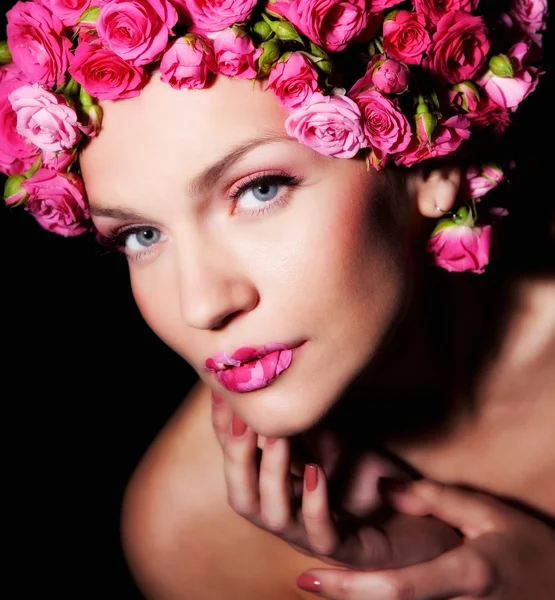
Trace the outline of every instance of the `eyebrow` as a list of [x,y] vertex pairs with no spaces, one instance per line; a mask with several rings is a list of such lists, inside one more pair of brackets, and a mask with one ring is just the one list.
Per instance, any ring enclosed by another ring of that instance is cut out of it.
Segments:
[[[200,195],[218,182],[226,172],[244,156],[256,148],[265,145],[281,141],[293,142],[293,138],[280,133],[268,132],[238,145],[215,163],[207,168],[192,180],[189,187],[189,193],[192,195]],[[112,218],[120,220],[145,220],[144,216],[134,211],[125,208],[117,207],[112,208],[93,205],[91,203],[90,210],[92,215]]]

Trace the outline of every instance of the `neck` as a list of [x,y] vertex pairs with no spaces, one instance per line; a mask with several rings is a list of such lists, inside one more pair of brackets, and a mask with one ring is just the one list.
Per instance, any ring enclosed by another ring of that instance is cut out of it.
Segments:
[[477,391],[482,374],[496,355],[512,304],[511,284],[494,275],[447,274],[437,269],[423,271],[420,285],[415,289],[404,315],[384,344],[377,356],[352,384],[326,421],[350,437],[357,436],[366,441],[370,439],[379,444],[394,439],[409,441],[414,438],[443,435],[483,408],[476,405]]

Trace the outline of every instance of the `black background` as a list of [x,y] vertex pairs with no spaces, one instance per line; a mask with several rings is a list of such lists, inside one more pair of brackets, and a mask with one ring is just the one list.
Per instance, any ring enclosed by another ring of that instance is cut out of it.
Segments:
[[[3,496],[4,548],[10,557],[3,570],[6,575],[5,589],[16,586],[13,598],[25,598],[35,593],[53,592],[58,598],[98,598],[140,599],[123,560],[119,538],[119,511],[124,486],[141,455],[195,380],[191,369],[151,333],[136,310],[129,287],[125,259],[105,253],[85,238],[65,239],[42,230],[23,210],[9,210],[1,204],[0,225],[4,241],[0,253],[2,320],[1,397],[4,456]],[[519,130],[508,139],[519,166],[512,178],[512,215],[504,226],[504,257],[493,269],[553,271],[553,247],[548,234],[553,225],[552,122],[553,75],[549,69],[538,90],[519,110]],[[546,40],[548,70],[551,40]]]

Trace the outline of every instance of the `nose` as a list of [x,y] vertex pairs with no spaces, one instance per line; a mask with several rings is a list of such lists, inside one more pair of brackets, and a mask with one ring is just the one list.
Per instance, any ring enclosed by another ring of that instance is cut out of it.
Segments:
[[209,245],[193,250],[188,246],[185,256],[181,255],[177,262],[179,270],[179,287],[181,314],[184,321],[189,327],[202,330],[213,330],[220,329],[240,315],[252,310],[259,302],[258,290],[254,284],[229,255],[213,245]]

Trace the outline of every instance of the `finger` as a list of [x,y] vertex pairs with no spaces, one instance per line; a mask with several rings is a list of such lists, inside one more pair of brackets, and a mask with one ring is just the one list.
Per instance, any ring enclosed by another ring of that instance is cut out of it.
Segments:
[[238,513],[248,519],[256,519],[259,514],[258,469],[256,458],[257,446],[257,434],[247,426],[237,414],[233,414],[224,446],[224,471],[228,494],[228,501],[231,507]]
[[401,569],[375,572],[367,572],[327,569],[313,569],[302,574],[297,581],[297,585],[302,589],[316,593],[330,600],[415,600],[442,600],[467,596],[482,596],[491,592],[495,584],[494,571],[470,546],[461,546],[456,549],[442,555],[435,560]]
[[260,514],[263,522],[272,532],[282,532],[291,520],[291,485],[289,472],[290,454],[290,447],[287,439],[266,438],[264,449],[260,466],[259,481],[260,503]]
[[384,478],[407,479],[407,473],[388,459],[373,452],[366,452],[356,459],[352,465],[352,471],[350,475],[350,483],[346,490],[343,505],[346,511],[360,518],[368,518],[385,504],[381,492],[381,482]]
[[304,488],[302,500],[302,515],[308,541],[312,549],[320,555],[329,556],[334,552],[338,542],[338,538],[334,522],[329,509],[327,481],[324,472],[316,465],[310,464],[305,466],[304,483]]
[[222,448],[224,446],[226,438],[228,434],[233,413],[229,404],[223,400],[224,399],[213,391],[211,392],[212,400],[212,425],[219,443]]
[[395,508],[401,512],[413,515],[432,515],[459,529],[466,537],[473,538],[483,534],[501,529],[504,522],[504,511],[501,503],[495,499],[484,494],[455,487],[424,479],[409,484],[405,483],[390,488],[387,492]]

